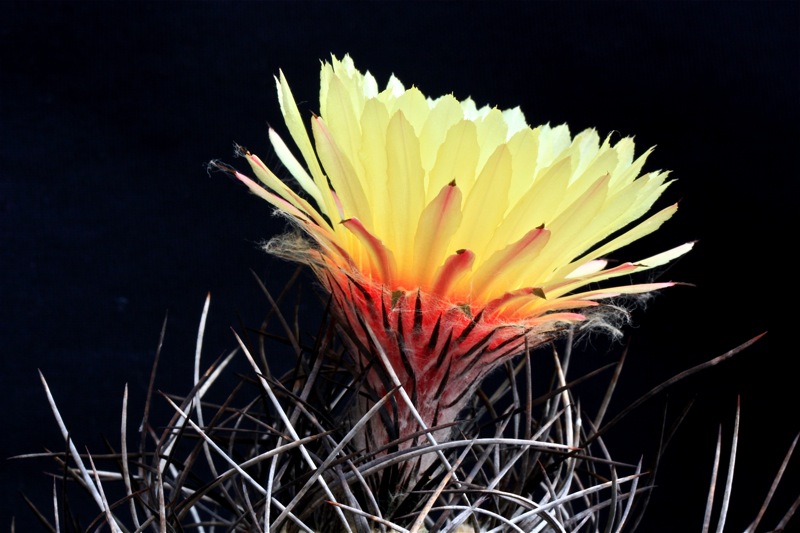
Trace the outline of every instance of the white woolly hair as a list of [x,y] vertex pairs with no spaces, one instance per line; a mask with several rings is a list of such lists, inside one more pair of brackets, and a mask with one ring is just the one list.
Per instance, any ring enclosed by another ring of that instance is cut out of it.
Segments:
[[[316,257],[316,252],[320,252],[318,244],[314,240],[307,237],[302,232],[297,229],[298,224],[292,224],[293,230],[285,234],[274,237],[262,242],[261,246],[264,251],[277,257],[294,262],[304,263],[308,263],[312,266],[317,266],[321,263]],[[293,222],[292,216],[281,213]]]

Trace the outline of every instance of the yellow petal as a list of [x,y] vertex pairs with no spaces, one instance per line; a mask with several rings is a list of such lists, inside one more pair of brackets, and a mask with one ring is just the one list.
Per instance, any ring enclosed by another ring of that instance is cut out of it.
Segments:
[[275,130],[269,128],[269,137],[275,151],[281,161],[286,168],[298,182],[303,189],[313,198],[318,206],[324,207],[324,201],[321,192],[316,184],[303,167],[301,163],[297,160]]
[[411,125],[405,118],[402,112],[398,111],[389,121],[386,138],[388,192],[390,198],[387,212],[381,214],[394,223],[395,239],[391,244],[400,265],[410,267],[413,255],[413,239],[416,228],[413,222],[418,221],[424,206],[424,172],[420,160],[419,141]]
[[538,131],[526,127],[514,134],[508,142],[508,148],[512,158],[513,169],[511,183],[509,189],[509,200],[512,206],[530,190],[536,177],[538,152],[539,148]]
[[480,259],[487,253],[487,249],[494,250],[490,245],[492,236],[495,230],[501,222],[508,203],[508,190],[510,185],[512,164],[510,155],[506,144],[501,144],[495,151],[485,164],[475,182],[466,195],[463,208],[464,220],[454,238],[455,246],[459,248],[471,248]]
[[360,180],[347,155],[340,150],[324,122],[318,117],[313,119],[312,126],[318,155],[337,194],[341,200],[345,217],[357,217],[370,228],[372,218],[370,206],[367,202]]
[[584,263],[577,267],[564,277],[567,279],[571,279],[582,278],[604,269],[609,262],[605,260],[593,260]]
[[689,242],[647,258],[636,262],[640,266],[642,270],[653,268],[664,265],[689,252],[694,246],[695,242]]
[[444,143],[440,146],[436,157],[436,161],[429,175],[428,188],[438,191],[447,184],[454,180],[464,192],[470,190],[474,182],[479,153],[479,147],[477,139],[477,129],[474,123],[463,119],[448,130]]
[[426,99],[419,89],[413,87],[401,95],[396,101],[392,111],[401,111],[406,120],[412,125],[416,135],[420,134],[430,112],[430,108]]
[[[373,98],[365,102],[364,111],[361,117],[361,125],[362,137],[359,157],[364,173],[361,182],[366,196],[374,213],[383,214],[388,212],[391,199],[387,187],[387,163],[386,136],[389,120],[389,114],[385,105],[377,99]],[[394,228],[395,224],[388,216],[375,216],[373,222],[374,232],[393,242]]]
[[554,162],[562,157],[569,156],[565,152],[570,145],[572,141],[569,130],[566,124],[559,125],[553,128],[547,124],[540,127],[539,132],[539,150],[537,162],[537,166],[541,168],[548,167]]
[[[627,245],[655,231],[677,211],[678,205],[674,204],[661,210],[639,224],[600,247],[580,258],[581,262],[593,260],[597,258],[603,257],[614,251]],[[571,269],[573,264],[569,265]]]
[[323,204],[318,205],[321,212],[329,217],[335,213],[333,202],[326,179],[318,163],[316,154],[291,91],[282,71],[276,82],[278,89],[278,97],[284,120],[293,139],[297,145],[324,200]]
[[518,241],[496,252],[478,267],[472,278],[472,299],[484,299],[491,298],[497,294],[501,294],[507,290],[518,288],[520,275],[525,271],[527,266],[545,247],[551,237],[551,232],[543,228],[537,228],[531,231]]
[[533,280],[545,281],[550,279],[551,273],[563,264],[568,263],[585,250],[579,245],[585,241],[583,234],[594,235],[596,240],[602,238],[603,234],[598,234],[593,226],[593,220],[602,206],[606,198],[609,176],[607,175],[595,183],[592,187],[565,209],[561,211],[553,222],[549,226],[552,235],[548,246],[527,273],[525,285],[535,284]]
[[506,142],[507,138],[508,127],[500,110],[493,108],[488,111],[481,121],[477,121],[477,135],[480,148],[480,157],[478,163],[478,167],[484,166],[489,158],[496,150],[499,145]]
[[347,158],[355,173],[359,176],[363,171],[360,167],[360,162],[357,156],[360,152],[361,136],[361,129],[359,117],[363,108],[357,103],[353,102],[352,91],[348,89],[338,76],[333,76],[328,86],[327,99],[327,110],[323,116],[326,128],[338,149]]
[[[451,95],[446,95],[433,102],[429,113],[420,134],[420,151],[423,168],[429,173],[435,164],[438,152],[450,128],[463,118],[463,112],[457,100]],[[441,187],[428,186],[427,192],[429,200],[441,190]],[[426,176],[426,182],[430,178]]]
[[542,172],[523,197],[518,199],[495,232],[492,241],[498,248],[505,243],[516,241],[533,228],[543,225],[548,225],[555,218],[560,202],[568,183],[570,172],[570,158],[563,158]]
[[437,196],[426,206],[421,215],[414,239],[414,250],[413,273],[412,277],[418,281],[419,286],[429,288],[436,269],[442,262],[451,240],[462,221],[461,205],[462,199],[460,190],[453,182],[443,188]]

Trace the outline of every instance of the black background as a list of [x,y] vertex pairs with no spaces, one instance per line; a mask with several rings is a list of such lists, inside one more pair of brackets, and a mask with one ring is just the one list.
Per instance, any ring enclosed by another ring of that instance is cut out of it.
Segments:
[[[634,316],[622,389],[612,407],[617,409],[671,375],[722,353],[766,330],[769,334],[733,360],[689,380],[649,404],[617,430],[610,442],[627,461],[652,452],[666,402],[672,416],[691,398],[697,402],[666,456],[644,532],[699,529],[718,428],[729,441],[738,394],[742,405],[741,439],[729,531],[743,530],[756,513],[782,457],[799,429],[794,331],[800,76],[800,2],[312,3],[205,3],[0,2],[0,230],[2,234],[2,315],[0,319],[0,530],[17,515],[17,531],[36,530],[19,492],[47,508],[52,482],[42,473],[50,463],[7,461],[5,456],[63,447],[35,369],[43,371],[79,447],[102,452],[102,434],[117,442],[123,384],[130,386],[132,426],[136,426],[161,323],[170,312],[158,387],[178,394],[189,389],[195,332],[206,293],[213,295],[205,351],[208,362],[235,345],[229,328],[258,324],[267,306],[248,269],[279,291],[293,269],[259,252],[257,243],[284,230],[267,206],[222,174],[207,175],[205,164],[216,157],[245,169],[233,155],[232,142],[241,143],[274,164],[267,138],[268,123],[283,131],[272,77],[282,67],[304,112],[317,110],[319,60],[348,53],[383,84],[391,74],[433,96],[447,93],[504,108],[520,105],[530,124],[568,122],[573,133],[589,127],[635,136],[640,151],[657,144],[646,169],[669,168],[676,180],[659,206],[680,199],[681,209],[663,230],[618,256],[634,260],[689,240],[699,240],[698,247],[661,276],[696,284],[667,290]],[[796,457],[767,524],[770,528],[799,492],[800,470]],[[594,366],[615,359],[624,346],[595,337],[587,347]]]

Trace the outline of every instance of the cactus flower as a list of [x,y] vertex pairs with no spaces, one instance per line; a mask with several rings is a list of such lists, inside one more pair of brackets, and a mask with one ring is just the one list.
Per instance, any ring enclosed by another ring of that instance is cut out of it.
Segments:
[[[268,131],[273,148],[289,175],[282,179],[252,152],[244,154],[260,184],[237,171],[237,177],[299,227],[306,237],[286,236],[271,240],[268,250],[310,265],[333,299],[335,309],[363,365],[381,365],[374,352],[381,349],[428,427],[453,421],[481,379],[509,357],[550,340],[570,324],[579,323],[603,308],[602,301],[621,295],[647,292],[670,286],[671,282],[629,284],[629,275],[663,265],[692,249],[692,242],[640,260],[611,263],[608,258],[623,247],[655,231],[677,211],[674,204],[648,214],[669,183],[666,171],[642,172],[649,150],[635,158],[632,138],[602,139],[593,128],[571,136],[567,125],[529,127],[520,109],[478,108],[470,98],[460,101],[450,94],[433,99],[392,77],[382,90],[371,73],[357,70],[350,56],[322,63],[319,114],[303,117],[282,72],[276,80],[282,115],[296,148],[291,149],[274,130]],[[368,440],[376,447],[421,429],[397,401],[393,425],[372,431]],[[378,397],[392,386],[382,377],[367,380]]]

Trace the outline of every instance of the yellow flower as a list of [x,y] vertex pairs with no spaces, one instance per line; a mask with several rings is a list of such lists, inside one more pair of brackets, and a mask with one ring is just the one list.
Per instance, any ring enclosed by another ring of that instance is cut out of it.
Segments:
[[[692,248],[690,243],[642,260],[607,268],[606,255],[657,229],[678,207],[673,204],[609,240],[614,235],[642,217],[668,185],[665,171],[639,175],[649,151],[635,159],[632,138],[601,141],[595,130],[586,130],[571,138],[567,125],[529,128],[520,109],[477,108],[470,98],[460,102],[450,95],[430,100],[414,87],[407,89],[393,76],[382,92],[371,74],[357,71],[349,55],[321,66],[320,115],[311,118],[312,142],[283,73],[278,80],[278,93],[285,122],[306,163],[302,165],[273,130],[269,132],[276,154],[311,200],[306,202],[251,153],[246,156],[257,176],[273,193],[268,192],[246,180],[253,190],[292,217],[317,241],[325,258],[341,268],[354,268],[364,276],[392,290],[423,290],[453,303],[481,309],[494,302],[507,316],[522,320],[558,310],[591,306],[595,300],[624,293],[644,292],[670,285],[666,283],[621,286],[581,291],[586,285],[662,265]],[[525,292],[510,299],[507,293],[521,289]]]
[[[371,74],[358,71],[349,55],[321,65],[320,114],[310,118],[310,135],[283,73],[276,81],[282,114],[303,163],[272,129],[269,133],[275,152],[301,190],[277,177],[255,154],[245,155],[264,188],[240,173],[236,174],[250,189],[286,214],[315,241],[315,246],[279,241],[271,249],[312,265],[323,284],[335,295],[340,314],[366,352],[373,341],[365,327],[371,329],[403,379],[412,381],[420,403],[431,402],[429,422],[436,423],[444,409],[453,417],[474,385],[501,360],[550,338],[562,324],[585,320],[577,310],[598,305],[597,300],[667,287],[672,283],[603,285],[609,280],[663,265],[691,249],[691,242],[645,259],[608,266],[607,255],[652,232],[677,211],[673,204],[643,219],[669,183],[666,172],[640,173],[650,150],[634,159],[634,140],[626,137],[613,142],[590,129],[571,137],[567,125],[529,127],[520,109],[477,108],[471,99],[459,101],[450,94],[432,100],[415,87],[407,89],[393,76],[382,91]],[[456,378],[469,384],[455,391],[445,389]]]

